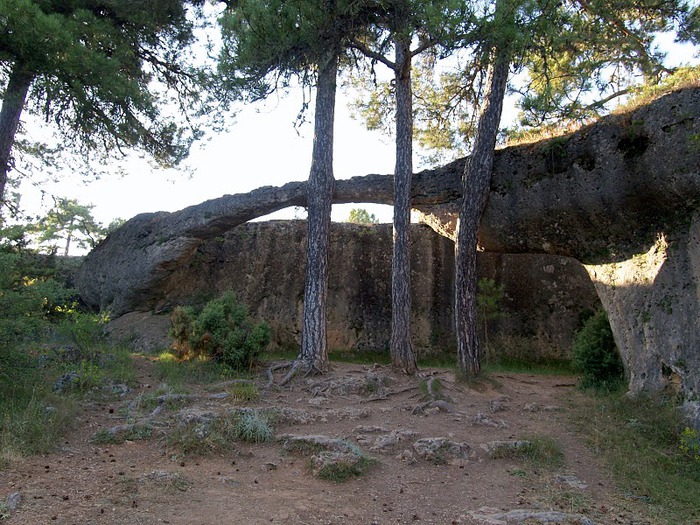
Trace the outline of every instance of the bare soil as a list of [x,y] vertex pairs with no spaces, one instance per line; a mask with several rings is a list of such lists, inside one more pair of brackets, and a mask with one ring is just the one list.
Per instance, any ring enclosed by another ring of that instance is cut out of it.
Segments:
[[[392,373],[388,367],[336,364],[328,376],[296,379],[287,387],[267,387],[264,375],[257,381],[262,397],[244,406],[289,408],[295,416],[277,421],[275,434],[324,435],[349,439],[379,461],[365,474],[340,484],[316,478],[308,468],[308,459],[285,452],[279,440],[264,444],[237,443],[229,453],[204,456],[185,455],[167,442],[166,435],[182,423],[182,413],[220,413],[242,404],[229,398],[213,399],[211,386],[191,385],[189,393],[203,395],[182,405],[167,408],[153,420],[156,430],[150,438],[103,445],[93,443],[95,432],[128,422],[133,415],[128,408],[158,387],[152,362],[137,357],[138,385],[121,398],[86,402],[76,428],[66,436],[56,453],[19,460],[0,474],[0,500],[19,492],[20,502],[9,518],[9,524],[178,524],[415,524],[585,523],[584,516],[596,523],[637,525],[646,523],[618,493],[593,451],[587,447],[569,419],[571,404],[587,402],[575,388],[576,378],[499,373],[474,386],[456,383],[451,371],[423,370],[420,377],[411,378]],[[547,436],[560,445],[566,455],[562,466],[551,468],[518,459],[492,459],[484,445],[495,440],[519,440]],[[441,437],[470,446],[467,457],[434,461],[419,457],[412,445],[418,438]],[[416,411],[424,401],[426,377],[439,377],[446,403]],[[391,447],[375,446],[392,431],[402,438]]]

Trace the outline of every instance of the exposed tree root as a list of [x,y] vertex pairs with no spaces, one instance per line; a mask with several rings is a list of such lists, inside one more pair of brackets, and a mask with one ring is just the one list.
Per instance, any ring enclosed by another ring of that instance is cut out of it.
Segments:
[[163,411],[165,407],[164,403],[159,402],[159,403],[149,415],[134,423],[123,425],[118,425],[110,428],[105,431],[110,437],[114,438],[119,435],[135,431],[136,429],[149,426],[156,417]]
[[449,399],[446,398],[439,390],[443,387],[443,383],[433,375],[430,375],[426,380],[426,387],[427,395],[423,396],[424,402],[416,406],[412,411],[412,415],[424,414],[427,409],[436,408],[436,409],[450,413],[454,410]]
[[273,363],[266,371],[266,376],[268,380],[267,385],[266,383],[266,388],[270,388],[274,383],[274,372],[278,370],[288,368],[292,366],[294,362],[292,361],[284,361],[286,362]]

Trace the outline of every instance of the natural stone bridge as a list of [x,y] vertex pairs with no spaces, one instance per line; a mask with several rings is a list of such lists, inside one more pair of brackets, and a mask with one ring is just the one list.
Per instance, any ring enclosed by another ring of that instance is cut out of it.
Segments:
[[[627,369],[632,393],[669,389],[683,397],[686,414],[700,427],[700,305],[700,217],[697,212],[700,201],[700,88],[665,95],[651,104],[625,114],[611,116],[570,135],[497,151],[489,200],[480,226],[479,245],[486,251],[518,253],[548,253],[574,257],[585,265],[608,312],[615,337]],[[110,310],[114,316],[151,308],[159,301],[159,287],[177,268],[191,260],[200,244],[254,218],[290,206],[305,206],[307,184],[295,181],[279,188],[265,187],[246,194],[226,196],[172,213],[163,212],[136,216],[111,235],[90,254],[76,276],[76,285],[86,304]],[[426,222],[443,235],[452,236],[454,212],[460,196],[463,159],[440,168],[415,174],[413,186],[413,206],[422,211]],[[392,176],[371,175],[336,182],[334,203],[392,203]]]

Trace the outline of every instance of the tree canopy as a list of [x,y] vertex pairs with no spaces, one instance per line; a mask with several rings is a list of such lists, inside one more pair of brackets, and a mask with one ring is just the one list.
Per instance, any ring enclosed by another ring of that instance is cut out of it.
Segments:
[[3,199],[8,173],[17,163],[16,132],[21,131],[20,116],[24,110],[54,125],[66,145],[90,160],[119,157],[130,149],[140,150],[163,166],[174,166],[185,157],[193,140],[200,136],[200,130],[182,115],[194,117],[204,102],[203,89],[207,84],[203,69],[194,65],[192,47],[195,42],[195,16],[190,16],[190,9],[199,9],[205,0],[151,0],[136,2],[125,0],[5,0],[0,5],[0,85],[4,94],[0,116],[0,200]]

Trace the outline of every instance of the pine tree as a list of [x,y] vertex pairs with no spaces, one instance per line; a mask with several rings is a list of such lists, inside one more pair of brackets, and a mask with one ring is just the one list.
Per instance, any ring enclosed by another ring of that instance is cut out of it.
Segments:
[[[547,3],[513,0],[497,0],[494,12],[486,17],[481,48],[484,52],[474,54],[477,67],[489,66],[487,91],[481,111],[472,153],[466,165],[463,180],[463,198],[460,210],[456,245],[455,312],[459,373],[464,376],[476,376],[480,371],[480,353],[476,326],[476,258],[478,227],[489,193],[494,152],[510,66],[514,64],[527,68],[531,81],[523,105],[541,120],[559,110],[562,114],[574,115],[597,104],[582,105],[580,93],[613,87],[602,83],[612,65],[629,73],[638,72],[649,79],[663,71],[662,58],[653,48],[653,32],[669,28],[671,22],[683,20],[688,8],[676,1],[638,1]],[[621,93],[602,96],[600,105]],[[577,96],[571,97],[572,88],[577,88]]]
[[297,372],[320,373],[328,369],[326,313],[328,281],[328,252],[332,198],[334,186],[333,163],[333,132],[337,76],[340,58],[350,36],[364,29],[373,13],[373,3],[341,0],[242,0],[237,2],[222,19],[224,42],[221,65],[222,84],[227,91],[239,93],[241,97],[250,100],[262,99],[278,89],[286,87],[294,77],[305,86],[316,85],[314,137],[311,166],[307,189],[308,227],[306,276],[300,353],[283,382],[290,380]]
[[4,92],[0,114],[0,203],[5,201],[5,188],[16,158],[14,154],[21,117],[24,111],[40,116],[54,124],[64,140],[85,158],[119,156],[128,148],[138,148],[163,165],[174,165],[186,156],[191,143],[199,134],[198,129],[178,125],[179,121],[165,114],[161,100],[171,98],[185,114],[192,114],[202,99],[203,72],[187,63],[192,53],[187,53],[194,41],[194,26],[188,15],[188,8],[201,6],[205,0],[150,0],[139,2],[124,0],[78,0],[74,1],[4,0],[0,4],[0,69]]
[[38,223],[34,229],[37,233],[37,240],[40,245],[48,247],[49,251],[54,252],[59,248],[58,242],[62,242],[63,256],[68,256],[73,245],[77,244],[79,248],[94,248],[98,242],[104,238],[108,230],[98,223],[92,215],[93,205],[84,205],[73,199],[59,198],[53,208]]
[[[462,4],[449,1],[429,1],[393,0],[388,3],[372,40],[355,39],[353,46],[367,57],[390,68],[394,75],[396,155],[394,178],[394,198],[392,276],[392,315],[390,349],[393,368],[410,375],[417,371],[416,356],[411,342],[410,225],[411,199],[411,188],[413,169],[413,119],[412,66],[414,57],[446,43],[447,39],[453,37],[454,28],[469,23]],[[393,49],[393,60],[386,55]]]

